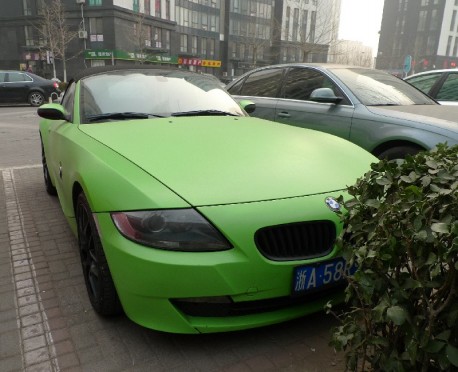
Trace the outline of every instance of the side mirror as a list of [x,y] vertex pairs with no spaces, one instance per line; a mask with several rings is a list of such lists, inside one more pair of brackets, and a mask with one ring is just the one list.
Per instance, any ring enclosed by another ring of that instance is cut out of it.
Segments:
[[243,100],[239,102],[240,107],[246,111],[249,114],[255,111],[256,107],[256,104],[253,102],[249,100]]
[[50,104],[45,104],[41,106],[37,109],[37,113],[40,117],[51,120],[64,120],[68,121],[69,120],[69,116],[66,112],[66,111],[62,105],[55,103],[48,103]]
[[328,88],[318,88],[311,92],[310,99],[312,101],[324,103],[332,103],[337,104],[343,100],[343,97],[336,97],[332,89]]

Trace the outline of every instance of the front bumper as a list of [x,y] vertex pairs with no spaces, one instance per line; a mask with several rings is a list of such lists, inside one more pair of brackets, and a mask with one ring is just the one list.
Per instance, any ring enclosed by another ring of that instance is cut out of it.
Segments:
[[[297,261],[272,261],[263,256],[257,248],[254,239],[255,232],[263,227],[304,221],[323,220],[333,220],[339,234],[340,224],[338,216],[327,208],[324,201],[327,196],[338,197],[337,193],[262,202],[204,207],[197,209],[223,233],[233,246],[232,250],[217,252],[174,252],[141,246],[124,238],[117,230],[108,212],[96,214],[102,243],[121,302],[127,315],[135,322],[149,328],[176,333],[201,333],[239,330],[282,322],[321,310],[328,300],[341,301],[342,288],[315,293],[311,297],[300,299],[291,299],[291,289],[294,266],[321,262],[336,256],[336,248],[323,257]],[[247,307],[248,311],[202,313],[201,308],[182,304],[191,298],[203,301],[224,298],[230,299],[230,307],[242,309]]]

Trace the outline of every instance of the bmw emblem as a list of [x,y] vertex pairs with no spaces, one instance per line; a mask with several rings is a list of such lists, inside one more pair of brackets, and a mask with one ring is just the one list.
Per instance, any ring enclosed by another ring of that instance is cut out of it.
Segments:
[[325,200],[325,202],[329,209],[333,211],[333,212],[337,212],[340,211],[341,206],[340,204],[335,198],[331,197],[327,197]]

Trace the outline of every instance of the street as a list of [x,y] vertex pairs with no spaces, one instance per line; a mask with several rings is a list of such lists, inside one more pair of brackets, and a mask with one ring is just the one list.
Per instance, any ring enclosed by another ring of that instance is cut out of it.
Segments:
[[283,324],[240,332],[200,335],[179,335],[162,333],[140,327],[124,316],[106,319],[97,316],[90,305],[82,275],[77,243],[64,218],[57,198],[47,195],[43,182],[37,109],[27,106],[2,107],[0,109],[0,371],[246,371],[340,371],[344,369],[342,354],[336,354],[328,345],[331,328],[337,324],[331,316],[321,313]]

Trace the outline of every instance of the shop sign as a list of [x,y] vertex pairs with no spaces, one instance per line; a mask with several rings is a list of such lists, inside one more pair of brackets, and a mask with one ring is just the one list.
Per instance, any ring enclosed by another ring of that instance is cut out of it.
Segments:
[[146,62],[157,63],[161,63],[178,64],[178,56],[150,55],[145,53],[129,52],[124,51],[120,50],[85,50],[85,59],[107,59],[130,60],[141,60]]
[[215,60],[208,60],[196,58],[188,58],[180,57],[178,60],[178,64],[183,65],[193,66],[210,67],[216,68],[221,67],[221,61]]

